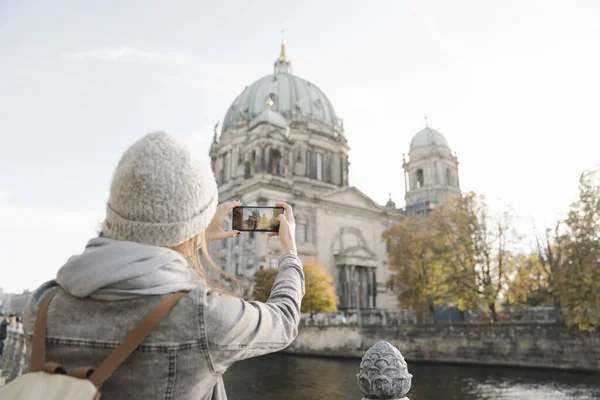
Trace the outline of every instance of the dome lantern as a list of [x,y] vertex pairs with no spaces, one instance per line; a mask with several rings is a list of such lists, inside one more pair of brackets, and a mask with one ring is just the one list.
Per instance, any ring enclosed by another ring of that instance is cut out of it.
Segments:
[[285,42],[286,41],[282,40],[280,53],[279,57],[275,60],[274,65],[274,74],[291,74],[291,60],[287,58],[285,46]]

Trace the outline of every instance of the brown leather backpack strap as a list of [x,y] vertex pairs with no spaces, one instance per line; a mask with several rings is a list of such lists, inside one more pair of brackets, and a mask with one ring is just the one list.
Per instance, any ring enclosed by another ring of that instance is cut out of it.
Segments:
[[70,374],[69,375],[71,376],[80,379],[88,379],[93,373],[95,371],[94,368],[88,367],[78,367]]
[[33,339],[29,370],[31,372],[37,372],[42,370],[45,364],[46,348],[46,328],[47,312],[51,301],[58,289],[55,289],[45,297],[40,308],[37,313]]
[[164,317],[168,315],[182,297],[183,298],[188,292],[177,292],[170,295],[155,307],[136,327],[124,340],[92,374],[89,379],[98,389],[111,375],[136,349],[150,334],[159,324]]

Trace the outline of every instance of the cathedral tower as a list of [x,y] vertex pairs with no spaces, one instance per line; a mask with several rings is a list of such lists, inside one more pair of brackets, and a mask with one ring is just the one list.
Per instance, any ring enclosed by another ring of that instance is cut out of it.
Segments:
[[445,202],[452,196],[460,195],[460,190],[458,170],[458,159],[452,152],[445,137],[439,131],[426,127],[415,135],[410,143],[409,160],[403,159],[403,167],[405,175],[405,193],[406,211],[410,213],[421,213],[426,214],[439,205]]

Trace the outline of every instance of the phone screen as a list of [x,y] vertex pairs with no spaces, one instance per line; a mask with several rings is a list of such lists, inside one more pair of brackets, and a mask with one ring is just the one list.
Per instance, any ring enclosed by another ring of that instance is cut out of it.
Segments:
[[277,219],[278,215],[283,214],[285,210],[281,207],[255,206],[243,206],[239,207],[234,207],[233,210],[232,229],[242,231],[253,231],[274,232],[278,232],[279,228],[279,222]]

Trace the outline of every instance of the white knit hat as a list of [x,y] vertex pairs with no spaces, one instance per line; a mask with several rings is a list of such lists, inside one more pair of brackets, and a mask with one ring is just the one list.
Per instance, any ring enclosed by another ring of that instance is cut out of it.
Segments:
[[106,214],[106,220],[102,229],[103,235],[111,238],[164,247],[177,245],[205,230],[215,213],[218,201],[218,189],[211,166],[194,158],[187,147],[165,132],[155,132],[147,135],[135,142],[123,155],[113,176]]

